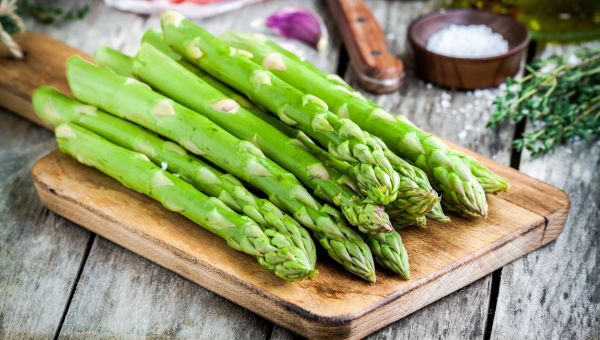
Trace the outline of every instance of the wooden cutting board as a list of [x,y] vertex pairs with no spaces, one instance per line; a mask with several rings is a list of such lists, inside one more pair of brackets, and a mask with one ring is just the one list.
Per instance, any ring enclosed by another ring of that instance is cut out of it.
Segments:
[[[410,255],[412,278],[407,282],[379,269],[376,284],[369,284],[348,274],[324,255],[319,258],[317,278],[296,283],[285,283],[261,268],[254,259],[228,248],[224,241],[182,217],[163,208],[157,203],[122,186],[118,182],[55,151],[39,160],[33,168],[34,183],[41,200],[49,209],[126,248],[282,326],[307,337],[361,338],[455,291],[555,239],[561,232],[568,213],[570,202],[566,194],[558,189],[469,151],[458,148],[472,155],[496,172],[508,178],[513,188],[508,192],[489,196],[489,216],[485,219],[472,220],[454,217],[451,223],[444,225],[431,222],[427,229],[408,228],[402,231],[404,243]],[[27,59],[23,61],[0,58],[0,105],[36,122],[29,103],[32,92],[39,85],[46,84],[67,90],[63,64],[69,55],[83,53],[42,35],[28,34],[18,38],[28,51]]]

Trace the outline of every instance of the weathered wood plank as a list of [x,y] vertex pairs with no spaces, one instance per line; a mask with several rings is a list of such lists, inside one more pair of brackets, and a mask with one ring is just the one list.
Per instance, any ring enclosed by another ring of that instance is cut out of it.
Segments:
[[38,158],[55,147],[51,133],[0,109],[0,184],[0,338],[6,339],[19,338],[51,338],[55,333],[70,296],[70,292],[73,285],[90,236],[89,232],[60,217],[48,212],[41,204],[34,190],[31,175],[31,167]]
[[69,310],[60,336],[69,337],[177,337],[203,339],[252,339],[265,338],[272,325],[269,322],[181,277],[98,236],[92,248],[72,303]]
[[[266,337],[272,327],[271,323],[226,300],[99,237],[94,244],[74,295],[73,303],[68,311],[61,334],[68,337],[91,336],[113,337],[134,336],[155,336],[162,337],[179,336],[191,338],[255,338]],[[40,27],[51,35],[91,54],[101,45],[107,45],[130,54],[135,53],[141,36],[146,29],[160,27],[157,16],[145,18],[107,8],[100,2],[95,2],[91,12],[84,22],[67,23],[55,28]],[[200,22],[212,32],[218,34],[228,29],[251,30],[250,23],[253,19],[264,17],[290,1],[282,1],[250,6],[238,11],[205,20]],[[330,48],[322,54],[297,44],[305,56],[320,66],[334,71],[337,64],[339,41],[335,35],[330,39]],[[324,10],[320,2],[315,0],[302,5],[320,11]],[[82,30],[86,32],[85,38],[81,34]]]
[[[389,326],[384,328],[368,337],[368,339],[431,339],[435,338],[448,339],[473,339],[482,338],[486,320],[491,279],[484,278],[444,298],[433,303]],[[271,339],[279,340],[292,339],[297,336],[275,324],[272,334]]]
[[[555,242],[510,264],[503,269],[492,334],[493,338],[502,339],[517,337],[523,339],[557,338],[574,339],[587,339],[600,338],[600,250],[600,185],[600,173],[600,142],[560,147],[554,152],[535,159],[525,152],[522,158],[520,170],[528,174],[561,188],[569,194],[572,202],[570,215],[563,232]],[[575,49],[576,45],[566,46],[549,45],[542,49],[541,55],[546,56],[556,53],[567,53]],[[599,46],[600,42],[591,43]]]

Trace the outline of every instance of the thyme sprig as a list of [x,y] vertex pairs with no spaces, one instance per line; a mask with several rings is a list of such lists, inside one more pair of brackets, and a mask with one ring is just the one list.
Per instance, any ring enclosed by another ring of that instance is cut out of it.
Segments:
[[50,4],[43,4],[36,1],[22,0],[18,2],[18,13],[21,15],[27,15],[32,17],[43,24],[52,24],[56,22],[82,19],[89,12],[90,8],[89,4],[83,4],[82,6],[70,9],[65,9],[59,6]]
[[[50,25],[57,22],[81,19],[90,11],[90,5],[86,3],[78,7],[71,9],[66,9],[57,5],[40,3],[39,1],[20,0],[16,2],[16,13],[22,17],[29,16],[42,23]],[[20,32],[20,30],[16,22],[7,16],[0,16],[0,23],[8,34],[14,34]]]
[[526,67],[529,74],[521,79],[508,79],[506,83],[506,91],[494,100],[495,111],[491,117],[488,127],[495,129],[503,122],[509,119],[516,123],[526,119],[530,122],[531,126],[520,138],[514,141],[514,146],[519,150],[528,149],[534,158],[564,143],[596,139],[600,134],[600,48],[583,48],[571,54],[565,55],[557,55],[544,59],[536,60]]

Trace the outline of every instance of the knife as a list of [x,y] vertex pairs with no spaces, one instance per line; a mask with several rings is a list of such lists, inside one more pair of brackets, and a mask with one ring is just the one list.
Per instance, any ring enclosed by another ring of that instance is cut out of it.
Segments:
[[375,93],[386,93],[395,91],[400,87],[404,72],[404,67],[402,61],[394,56],[389,50],[385,40],[385,34],[367,5],[361,0],[328,0],[328,6],[341,33],[342,39],[348,52],[351,64],[356,72],[359,85],[367,91]]

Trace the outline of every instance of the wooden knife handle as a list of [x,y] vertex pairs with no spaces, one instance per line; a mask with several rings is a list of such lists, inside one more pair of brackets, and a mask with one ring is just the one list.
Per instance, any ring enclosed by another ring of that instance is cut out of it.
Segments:
[[16,42],[21,46],[25,53],[25,57],[20,60],[11,57],[0,48],[0,106],[46,128],[52,128],[36,117],[31,104],[31,97],[35,89],[43,85],[52,86],[65,93],[70,93],[67,83],[65,64],[67,59],[72,55],[79,55],[91,61],[91,57],[74,48],[43,34],[29,32],[13,36]]
[[328,0],[328,6],[338,26],[352,65],[357,73],[360,86],[369,92],[380,93],[391,92],[399,88],[404,74],[403,63],[390,52],[386,44],[384,32],[367,6],[362,0]]

